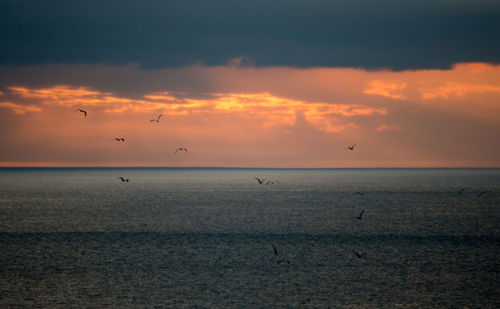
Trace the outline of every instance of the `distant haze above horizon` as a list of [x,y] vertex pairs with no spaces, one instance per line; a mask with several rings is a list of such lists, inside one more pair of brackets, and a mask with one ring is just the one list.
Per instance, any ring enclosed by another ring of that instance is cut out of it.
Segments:
[[[75,2],[52,0],[42,2],[30,0],[0,1],[0,166],[179,166],[321,168],[350,167],[500,167],[500,5],[499,1],[367,1],[267,1],[239,2],[226,0],[206,1],[99,1]],[[174,153],[180,146],[188,150]]]

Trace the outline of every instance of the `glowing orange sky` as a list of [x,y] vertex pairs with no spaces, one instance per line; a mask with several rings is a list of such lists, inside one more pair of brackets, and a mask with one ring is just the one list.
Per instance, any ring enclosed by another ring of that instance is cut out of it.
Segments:
[[[281,67],[260,69],[249,67],[240,68],[232,64],[226,67],[197,67],[144,71],[132,66],[44,66],[25,68],[0,68],[4,77],[0,95],[0,116],[2,123],[0,164],[4,166],[233,166],[250,167],[371,167],[500,166],[500,67],[481,63],[456,64],[452,70],[390,71],[370,71],[332,68],[300,69]],[[173,154],[178,145],[191,149],[189,153]],[[126,137],[126,143],[116,143],[113,137]],[[80,108],[88,110],[88,118],[77,112]],[[159,123],[148,121],[164,113]],[[355,151],[345,150],[351,144],[359,145]],[[29,80],[21,79],[28,70],[32,74]]]

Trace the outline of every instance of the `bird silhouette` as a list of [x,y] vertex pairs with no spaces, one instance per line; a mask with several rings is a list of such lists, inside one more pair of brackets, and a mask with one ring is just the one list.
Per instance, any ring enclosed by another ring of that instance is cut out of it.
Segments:
[[457,195],[460,195],[467,189],[463,188],[461,189],[457,192]]
[[355,192],[352,194],[363,196],[364,195],[364,191],[362,192],[361,192],[357,191],[359,192]]
[[363,257],[363,254],[357,252],[353,250],[352,251],[357,257],[359,259]]
[[274,252],[275,255],[278,256],[278,251],[274,244],[272,244],[272,245]]
[[262,179],[255,177],[253,178],[257,180],[259,184],[263,184],[266,179]]
[[356,219],[361,220],[365,210],[363,209],[357,217],[353,217]]
[[163,114],[161,114],[156,118],[158,119],[151,119],[150,122],[154,122],[159,123],[159,121]]
[[87,117],[87,111],[80,109],[75,110],[78,111],[84,114],[84,117]]
[[119,179],[123,182],[129,182],[129,179],[127,179],[123,177],[122,178],[121,176],[117,178]]
[[356,146],[356,144],[355,144],[351,146],[348,146],[347,149],[348,149],[352,151],[353,151]]
[[188,149],[184,147],[179,147],[175,150],[174,154],[178,152],[179,151],[183,151],[188,152]]
[[125,142],[125,139],[123,137],[119,138],[120,137],[116,137],[113,139],[119,142]]
[[281,259],[283,260],[279,260],[276,262],[278,265],[285,262],[289,264],[291,264],[291,262],[290,261],[286,259]]
[[487,191],[481,191],[478,195],[477,197],[481,197],[483,194],[487,193]]

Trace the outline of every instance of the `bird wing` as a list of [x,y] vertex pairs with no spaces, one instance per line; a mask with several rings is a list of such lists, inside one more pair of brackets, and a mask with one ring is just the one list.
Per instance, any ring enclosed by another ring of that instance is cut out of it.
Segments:
[[157,119],[158,122],[159,120],[163,115],[164,114],[160,114]]
[[365,210],[363,209],[360,213],[359,218],[361,218],[364,213]]
[[279,255],[278,254],[277,248],[273,245],[272,245],[275,255]]

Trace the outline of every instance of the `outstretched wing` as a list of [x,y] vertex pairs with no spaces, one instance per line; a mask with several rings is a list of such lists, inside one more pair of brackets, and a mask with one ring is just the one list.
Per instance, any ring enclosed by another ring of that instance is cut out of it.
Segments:
[[272,245],[274,252],[274,253],[277,257],[278,254],[278,251],[276,247],[275,247],[273,243]]
[[359,217],[361,219],[365,211],[364,209],[360,212]]

